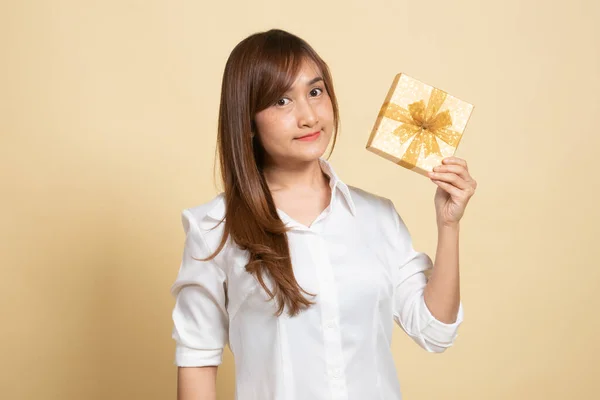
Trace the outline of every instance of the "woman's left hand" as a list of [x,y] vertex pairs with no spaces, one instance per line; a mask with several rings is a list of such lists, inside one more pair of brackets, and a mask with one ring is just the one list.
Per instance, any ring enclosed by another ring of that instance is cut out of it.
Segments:
[[436,191],[434,200],[436,209],[437,220],[438,226],[453,226],[458,224],[463,215],[468,202],[475,192],[478,183],[469,175],[467,164],[465,160],[455,157],[447,157],[442,160],[442,165],[435,167],[432,172],[427,173],[430,178],[438,187]]

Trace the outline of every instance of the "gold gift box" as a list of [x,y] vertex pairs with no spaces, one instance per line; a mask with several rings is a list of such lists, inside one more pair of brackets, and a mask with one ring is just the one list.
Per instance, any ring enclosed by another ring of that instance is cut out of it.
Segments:
[[406,168],[425,176],[436,166],[442,164],[441,159],[454,155],[471,114],[474,106],[447,93],[399,72],[395,78],[377,118],[367,144],[366,149]]

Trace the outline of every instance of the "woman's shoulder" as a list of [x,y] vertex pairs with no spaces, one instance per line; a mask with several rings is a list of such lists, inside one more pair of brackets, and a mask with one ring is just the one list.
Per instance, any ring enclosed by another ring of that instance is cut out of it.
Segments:
[[224,192],[221,192],[208,201],[186,208],[181,212],[188,213],[193,216],[196,222],[200,223],[207,219],[213,219],[220,220],[224,217],[225,213],[225,197]]
[[219,193],[208,201],[183,209],[181,215],[183,225],[186,232],[192,227],[197,230],[198,234],[204,239],[210,248],[216,248],[221,239],[225,225],[219,222],[224,219],[225,213],[225,198],[224,193]]

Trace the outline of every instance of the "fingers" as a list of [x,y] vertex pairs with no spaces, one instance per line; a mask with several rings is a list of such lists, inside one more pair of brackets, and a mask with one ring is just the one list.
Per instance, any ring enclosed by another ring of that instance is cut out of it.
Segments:
[[[443,164],[435,167],[432,172],[428,172],[428,175],[436,185],[438,180],[456,187],[469,197],[472,196],[477,186],[477,182],[469,175],[467,163],[465,160],[455,157],[449,157],[442,160]],[[446,185],[438,185],[445,189]]]
[[456,198],[461,198],[463,192],[460,189],[453,185],[449,183],[440,180],[432,179],[433,184],[434,183],[446,191],[451,197]]
[[462,190],[467,190],[470,186],[468,182],[462,177],[463,174],[459,172],[457,173],[452,171],[450,172],[429,172],[428,175],[432,180],[442,181],[453,185]]
[[457,175],[465,181],[469,181],[471,178],[467,170],[461,165],[454,165],[442,165],[434,167],[433,170],[434,173],[453,173]]
[[463,159],[457,157],[451,156],[453,157],[447,157],[442,160],[443,165],[449,165],[454,164],[463,166],[468,172],[468,169],[467,162]]

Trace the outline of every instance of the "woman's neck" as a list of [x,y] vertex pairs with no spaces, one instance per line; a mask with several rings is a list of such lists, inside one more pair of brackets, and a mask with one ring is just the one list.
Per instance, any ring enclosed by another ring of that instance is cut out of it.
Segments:
[[310,190],[317,191],[328,185],[328,176],[324,174],[321,168],[319,160],[315,160],[310,162],[305,163],[281,165],[269,164],[263,168],[263,173],[269,189],[273,192],[278,191],[299,191]]

